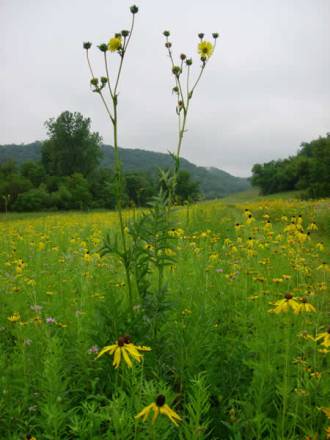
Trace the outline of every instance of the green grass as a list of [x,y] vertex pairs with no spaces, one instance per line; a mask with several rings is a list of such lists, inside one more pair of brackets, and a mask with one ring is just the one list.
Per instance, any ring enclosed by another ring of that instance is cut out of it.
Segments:
[[[113,256],[98,257],[106,232],[117,233],[116,214],[106,212],[9,215],[0,217],[0,367],[0,435],[7,440],[22,439],[29,431],[38,439],[252,439],[283,439],[324,438],[328,421],[322,409],[329,405],[328,361],[324,339],[312,339],[327,331],[329,267],[328,231],[330,214],[328,202],[302,202],[290,197],[283,201],[275,197],[260,198],[254,192],[177,209],[175,213],[176,231],[172,243],[175,250],[175,260],[166,270],[167,289],[162,298],[155,298],[157,276],[153,271],[148,277],[150,296],[141,299],[135,290],[133,317],[129,311],[124,272],[120,262]],[[150,346],[152,350],[144,353],[143,361],[128,369],[123,360],[117,370],[112,367],[112,357],[105,355],[96,360],[95,350],[115,342],[120,335],[131,335],[134,344]],[[134,417],[160,394],[166,395],[166,402],[183,418],[177,427],[161,414],[156,423],[138,420]],[[303,297],[315,308],[315,312],[271,312],[288,292],[301,307]],[[296,228],[291,233],[286,230],[294,214],[297,220],[302,215],[303,232]],[[306,234],[308,227],[314,220],[320,229]],[[253,214],[251,225],[244,213],[247,205]],[[132,221],[134,213],[126,212],[126,220]],[[267,214],[272,226],[266,226]],[[16,322],[9,320],[14,316],[19,317]]]

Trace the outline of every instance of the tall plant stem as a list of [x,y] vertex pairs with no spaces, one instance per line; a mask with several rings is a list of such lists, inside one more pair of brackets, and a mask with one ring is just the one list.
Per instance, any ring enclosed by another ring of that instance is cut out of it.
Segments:
[[117,210],[119,219],[121,236],[124,255],[124,265],[127,283],[129,304],[132,315],[133,313],[133,295],[130,274],[128,256],[127,252],[128,248],[125,234],[123,217],[122,210],[123,177],[122,170],[122,164],[120,160],[119,154],[118,143],[118,132],[117,109],[117,103],[116,96],[114,96],[113,103],[114,114],[113,121],[114,150],[115,166],[115,175],[117,182],[116,211]]

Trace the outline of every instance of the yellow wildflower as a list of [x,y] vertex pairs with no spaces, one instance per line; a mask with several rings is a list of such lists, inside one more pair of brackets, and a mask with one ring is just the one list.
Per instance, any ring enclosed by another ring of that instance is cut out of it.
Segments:
[[15,323],[19,321],[20,321],[21,317],[20,318],[20,314],[19,312],[15,312],[15,313],[7,318],[10,322]]
[[121,35],[118,34],[109,40],[108,45],[108,50],[111,52],[115,52],[122,48],[122,39]]
[[330,407],[322,407],[321,410],[326,416],[329,420],[330,418]]
[[139,351],[150,351],[151,348],[144,346],[137,346],[130,342],[130,336],[122,336],[118,338],[116,343],[105,347],[100,351],[96,359],[108,352],[108,353],[114,357],[113,361],[113,365],[116,369],[119,367],[122,357],[130,369],[133,365],[130,356],[138,362],[140,362],[143,356]]
[[318,230],[318,227],[315,222],[311,222],[313,223],[309,224],[307,230],[311,231],[315,231]]
[[316,310],[314,306],[312,304],[308,303],[307,299],[303,297],[302,299],[301,297],[301,302],[299,310],[299,312],[316,312]]
[[276,307],[270,311],[274,313],[278,313],[287,312],[290,308],[295,314],[299,313],[300,309],[300,305],[293,297],[290,293],[289,293],[285,295],[284,299],[275,302],[274,304]]
[[330,326],[326,333],[325,332],[321,333],[316,336],[315,341],[323,340],[324,341],[320,344],[327,348],[330,347]]
[[163,415],[167,416],[174,425],[178,426],[178,422],[179,422],[183,419],[165,403],[165,395],[159,395],[155,400],[155,402],[153,402],[149,405],[145,407],[142,411],[135,416],[136,419],[143,417],[143,421],[146,421],[149,416],[150,412],[153,411],[153,415],[152,422],[154,424],[157,419],[159,414],[163,414]]
[[198,45],[198,52],[201,57],[206,59],[210,58],[213,53],[214,48],[212,43],[208,41],[201,41]]
[[329,440],[330,438],[330,426],[328,427],[327,427],[325,431],[326,435],[326,439]]

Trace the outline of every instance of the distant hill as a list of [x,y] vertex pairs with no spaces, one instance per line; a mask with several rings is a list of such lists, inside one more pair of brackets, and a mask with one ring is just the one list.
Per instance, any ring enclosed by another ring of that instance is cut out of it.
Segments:
[[[189,171],[193,178],[200,182],[200,189],[206,198],[214,198],[223,197],[229,194],[246,190],[250,187],[249,179],[236,177],[222,170],[213,167],[209,168],[201,167],[195,165],[185,159],[181,159],[181,165],[182,169]],[[157,168],[167,168],[172,165],[172,161],[168,154],[149,151],[141,149],[120,148],[120,154],[125,172],[138,171],[156,172]],[[14,160],[19,165],[27,161],[32,160],[36,161],[41,159],[41,142],[36,142],[29,144],[22,144],[0,145],[0,163],[10,160]],[[114,160],[114,150],[112,146],[102,145],[103,155],[102,166],[107,167],[112,167]]]

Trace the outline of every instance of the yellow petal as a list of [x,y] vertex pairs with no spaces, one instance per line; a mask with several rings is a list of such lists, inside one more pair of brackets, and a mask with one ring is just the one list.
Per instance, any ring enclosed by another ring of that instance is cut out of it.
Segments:
[[104,353],[109,352],[109,354],[112,354],[117,347],[117,345],[115,344],[111,345],[110,345],[103,348],[98,354],[96,358],[97,359],[104,354]]
[[121,348],[119,347],[117,347],[114,353],[113,367],[118,368],[120,364],[121,358]]
[[153,409],[154,413],[152,420],[152,423],[155,423],[159,414],[159,408],[155,403],[151,404],[153,405]]
[[125,347],[122,347],[121,349],[123,357],[125,361],[129,368],[132,368],[133,365],[131,360],[125,349]]
[[181,421],[182,419],[181,417],[166,404],[164,406],[160,408],[160,413],[166,415],[170,420],[173,424],[174,423],[177,427],[178,425],[177,421]]
[[139,363],[141,360],[142,356],[138,351],[136,347],[131,343],[129,344],[125,344],[125,348],[129,354],[130,353]]
[[328,407],[322,407],[321,409],[324,414],[325,414],[328,419],[330,419],[330,408]]
[[135,346],[136,349],[140,351],[151,351],[151,348],[147,346]]
[[153,404],[153,403],[151,404],[146,407],[139,413],[134,417],[137,419],[143,417],[143,421],[144,421],[148,418],[151,408],[152,410]]

